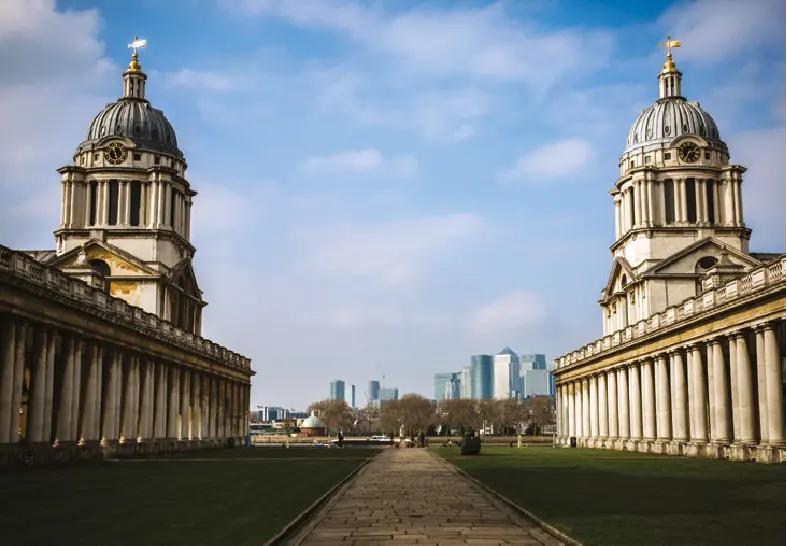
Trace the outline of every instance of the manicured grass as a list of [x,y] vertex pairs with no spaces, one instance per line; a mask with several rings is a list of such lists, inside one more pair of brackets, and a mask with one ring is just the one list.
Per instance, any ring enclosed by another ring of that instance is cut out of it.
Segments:
[[457,448],[434,448],[435,452],[482,482],[574,538],[588,545],[669,544],[759,545],[785,544],[785,466],[673,457],[601,450],[536,448],[520,449],[483,447],[481,455],[461,457]]
[[376,451],[369,449],[309,449],[303,448],[205,451],[159,460],[132,460],[91,464],[73,467],[0,474],[0,543],[15,546],[53,544],[68,546],[100,544],[114,545],[261,545],[276,534],[289,522]]

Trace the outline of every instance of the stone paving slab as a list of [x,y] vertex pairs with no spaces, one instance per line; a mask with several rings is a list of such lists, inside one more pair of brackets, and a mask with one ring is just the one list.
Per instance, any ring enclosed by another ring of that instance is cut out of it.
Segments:
[[327,509],[318,514],[288,544],[318,545],[325,546],[330,544],[353,545],[400,544],[447,545],[557,545],[565,544],[479,488],[459,474],[453,468],[422,449],[391,449],[380,454],[349,483]]

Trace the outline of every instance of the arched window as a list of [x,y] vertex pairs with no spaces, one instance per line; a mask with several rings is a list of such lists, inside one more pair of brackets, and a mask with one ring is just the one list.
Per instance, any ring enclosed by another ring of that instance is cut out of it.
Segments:
[[625,289],[626,284],[628,284],[627,276],[624,273],[621,277],[621,290]]
[[99,259],[92,259],[88,262],[92,269],[102,277],[104,282],[103,290],[108,296],[110,293],[110,289],[111,285],[109,277],[111,276],[111,269],[108,264],[104,261]]
[[703,291],[703,281],[705,274],[717,264],[718,260],[713,256],[702,256],[697,262],[695,268],[695,272],[697,275],[695,291],[696,289],[696,295],[700,295]]

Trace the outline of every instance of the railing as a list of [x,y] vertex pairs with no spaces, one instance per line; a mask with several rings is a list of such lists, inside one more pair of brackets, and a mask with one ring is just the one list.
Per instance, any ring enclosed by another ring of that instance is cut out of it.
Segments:
[[695,297],[687,299],[680,303],[635,324],[614,332],[555,360],[557,369],[579,362],[589,357],[652,334],[701,313],[733,303],[737,299],[778,284],[784,284],[785,278],[786,259],[783,257],[777,261],[757,268],[741,278],[730,281],[724,284],[709,284],[718,288]]
[[83,281],[70,277],[55,267],[41,264],[27,254],[14,251],[0,244],[0,274],[5,273],[35,284],[49,291],[73,301],[83,309],[87,306],[87,310],[133,329],[145,335],[152,335],[156,338],[193,352],[204,354],[229,366],[247,370],[251,370],[251,359],[231,351],[209,340],[186,332],[161,319],[155,315],[128,304],[125,300],[106,295],[101,289],[93,287]]

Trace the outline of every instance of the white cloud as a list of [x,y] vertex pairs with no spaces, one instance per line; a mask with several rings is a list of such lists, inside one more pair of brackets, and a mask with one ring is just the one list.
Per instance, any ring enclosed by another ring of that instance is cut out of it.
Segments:
[[233,85],[228,76],[218,72],[194,70],[186,68],[175,72],[162,74],[163,78],[164,84],[171,87],[180,87],[204,89],[210,91],[226,91],[232,89]]
[[770,43],[781,43],[783,51],[784,35],[785,5],[783,0],[758,0],[754,2],[735,0],[696,0],[698,1],[677,3],[660,17],[657,24],[662,28],[668,28],[676,39],[681,39],[683,43],[680,52],[680,59],[700,61],[704,63],[723,60],[731,56],[742,55]]
[[301,172],[310,175],[356,173],[366,173],[374,171],[387,171],[395,174],[410,175],[417,171],[418,166],[416,158],[410,156],[406,156],[387,159],[377,150],[365,149],[366,150],[347,151],[328,156],[316,157],[311,157],[305,160],[301,166]]
[[350,226],[332,230],[302,233],[301,237],[310,248],[310,264],[320,270],[347,277],[364,279],[374,284],[393,285],[410,284],[418,279],[426,261],[450,248],[466,241],[483,227],[483,221],[477,215],[459,213],[450,215],[399,221],[375,226]]
[[579,173],[588,167],[593,157],[593,152],[590,143],[581,139],[568,139],[547,144],[531,151],[518,159],[514,167],[506,171],[502,175],[503,180],[510,181],[520,181],[537,182],[541,180],[559,178]]
[[537,294],[521,291],[515,291],[504,295],[479,307],[472,315],[468,324],[469,333],[473,336],[484,340],[493,345],[512,339],[529,329],[536,327],[543,323],[547,314],[545,305]]

